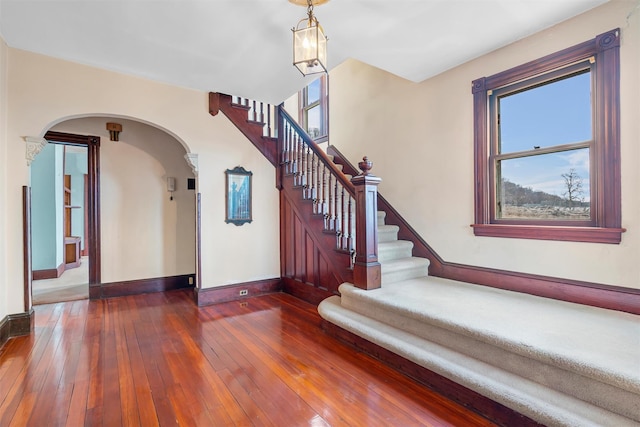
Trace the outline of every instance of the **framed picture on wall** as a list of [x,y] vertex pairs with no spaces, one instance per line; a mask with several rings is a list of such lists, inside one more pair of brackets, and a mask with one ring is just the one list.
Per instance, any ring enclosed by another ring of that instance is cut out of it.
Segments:
[[233,169],[228,169],[225,171],[226,177],[226,223],[232,223],[238,226],[252,222],[252,172],[246,170],[242,167],[238,166]]

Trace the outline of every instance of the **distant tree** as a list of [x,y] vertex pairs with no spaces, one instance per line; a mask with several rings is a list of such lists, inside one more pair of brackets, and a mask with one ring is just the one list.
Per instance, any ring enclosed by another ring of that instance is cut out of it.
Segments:
[[569,172],[561,175],[564,180],[566,190],[563,195],[567,201],[570,208],[574,206],[575,202],[581,202],[583,199],[583,183],[582,179],[575,169],[571,168]]

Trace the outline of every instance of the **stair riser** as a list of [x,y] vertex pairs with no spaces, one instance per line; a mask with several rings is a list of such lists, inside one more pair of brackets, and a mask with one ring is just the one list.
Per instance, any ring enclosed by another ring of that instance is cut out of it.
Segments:
[[341,305],[345,308],[458,352],[517,375],[600,407],[604,407],[640,422],[640,395],[556,366],[518,354],[490,343],[484,342],[464,334],[453,331],[428,323],[427,319],[418,319],[394,312],[378,303],[343,291]]
[[417,267],[407,268],[399,270],[384,272],[384,264],[382,264],[382,276],[381,283],[383,286],[402,281],[407,280],[423,277],[428,275],[428,263],[426,266],[422,265]]
[[398,240],[397,233],[398,235],[398,230],[388,230],[384,229],[386,230],[378,230],[378,241],[379,243],[390,242]]
[[383,249],[379,247],[378,256],[378,261],[381,263],[388,261],[404,258],[411,257],[412,255],[412,248],[410,247],[407,248],[403,247],[401,248]]

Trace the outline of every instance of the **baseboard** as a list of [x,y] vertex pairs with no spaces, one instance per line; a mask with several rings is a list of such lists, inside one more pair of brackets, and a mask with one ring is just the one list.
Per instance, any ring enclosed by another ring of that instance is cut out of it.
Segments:
[[52,269],[34,270],[32,273],[32,279],[35,280],[53,279],[58,278],[64,273],[65,269],[65,264],[63,263],[56,268]]
[[484,417],[501,426],[538,427],[543,425],[507,407],[419,365],[323,319],[322,328],[327,334],[362,352],[381,361],[387,365],[435,391],[445,397]]
[[28,312],[8,315],[0,321],[0,349],[12,337],[27,335],[33,330],[35,317],[33,308]]
[[189,274],[187,275],[181,275],[155,278],[134,280],[108,283],[104,283],[97,285],[90,285],[89,290],[89,299],[103,299],[116,297],[157,292],[161,292],[194,287],[195,279],[195,274]]
[[[233,301],[282,291],[282,282],[280,278],[273,278],[261,280],[227,285],[216,287],[200,289],[195,289],[194,296],[198,307],[219,303]],[[242,290],[248,291],[243,295],[239,295]]]
[[444,262],[439,265],[430,266],[429,273],[433,276],[533,295],[558,300],[635,314],[640,314],[640,289],[629,288],[567,279],[480,267]]

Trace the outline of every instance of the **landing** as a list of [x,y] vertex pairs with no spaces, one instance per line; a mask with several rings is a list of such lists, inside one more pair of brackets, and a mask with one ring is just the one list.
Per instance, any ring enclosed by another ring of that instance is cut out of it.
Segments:
[[628,389],[640,391],[640,317],[635,315],[470,284],[432,277],[425,277],[396,283],[371,291],[364,291],[344,283],[340,288],[341,293],[367,299],[372,304],[382,306],[386,309],[415,319],[419,318],[443,328],[488,342],[516,353],[535,359],[553,359],[555,364],[579,371],[583,374]]
[[640,426],[640,316],[432,277],[422,277],[383,285],[380,289],[365,291],[344,283],[339,288],[341,295],[328,298],[319,305],[318,310],[324,319],[433,372],[545,425],[552,426]]

